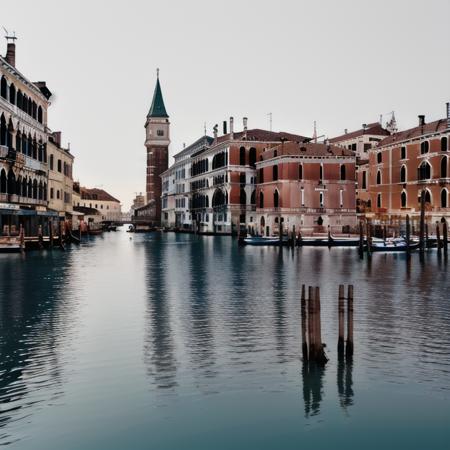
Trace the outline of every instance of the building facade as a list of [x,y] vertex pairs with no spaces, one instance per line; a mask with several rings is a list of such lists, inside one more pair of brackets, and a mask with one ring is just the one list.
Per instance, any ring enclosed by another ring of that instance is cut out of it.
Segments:
[[449,104],[447,104],[446,117],[426,124],[425,116],[419,116],[418,126],[404,131],[392,134],[381,141],[377,147],[371,150],[368,167],[369,177],[369,190],[370,198],[366,212],[376,217],[403,218],[408,214],[413,217],[420,214],[420,193],[424,190],[427,215],[433,222],[450,216],[449,198],[450,186],[450,150],[449,146],[450,134],[450,117]]
[[61,132],[54,132],[49,137],[47,148],[48,158],[48,208],[60,213],[60,217],[64,217],[70,220],[73,210],[73,165],[74,157],[70,152],[68,148],[63,148],[61,144]]
[[[167,226],[176,219],[176,210],[185,228],[189,227],[194,231],[207,234],[227,234],[236,233],[241,229],[248,229],[256,226],[256,163],[265,150],[287,140],[302,142],[309,139],[303,136],[281,132],[275,132],[257,129],[247,130],[247,118],[243,120],[243,131],[234,132],[234,120],[230,117],[230,132],[219,137],[215,126],[213,139],[206,137],[204,141],[199,140],[179,154],[180,161],[163,174],[163,209],[168,219]],[[197,145],[199,150],[194,151]]]
[[355,190],[355,156],[354,151],[327,144],[286,142],[263,151],[256,165],[258,173],[256,191],[256,233],[263,235],[271,235],[280,233],[280,223],[282,232],[297,230],[303,233],[322,232],[329,230],[336,232],[348,231],[356,225]]
[[162,185],[161,174],[167,170],[168,166],[168,156],[170,140],[170,125],[169,118],[164,103],[158,75],[152,102],[145,125],[146,133],[146,139],[145,143],[147,155],[146,192],[147,196],[146,200],[150,207],[139,210],[148,212],[147,221],[154,225],[161,225],[161,205]]
[[51,93],[44,82],[30,82],[16,67],[16,47],[14,42],[8,42],[6,57],[0,57],[0,234],[17,233],[19,225],[23,225],[27,234],[36,232],[37,226],[42,225],[46,226],[49,218],[53,217],[53,213],[47,210],[48,195],[47,130],[47,113]]
[[96,217],[96,221],[102,222],[107,221],[121,221],[122,217],[122,214],[120,201],[107,192],[102,189],[96,188],[87,188],[75,184],[74,189],[75,193],[74,198],[74,207],[75,211],[83,211],[79,208],[88,208],[92,210],[96,210],[99,214],[95,214]]

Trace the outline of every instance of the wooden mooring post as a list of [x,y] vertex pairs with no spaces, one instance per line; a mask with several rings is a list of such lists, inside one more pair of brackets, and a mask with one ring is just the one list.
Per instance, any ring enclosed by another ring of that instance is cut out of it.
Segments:
[[23,224],[20,224],[19,235],[20,246],[21,252],[24,252],[25,250],[25,233]]
[[419,245],[420,253],[423,254],[424,252],[424,245],[425,223],[425,190],[421,190],[420,203],[420,219],[419,240]]
[[40,249],[43,249],[43,229],[42,225],[39,225],[38,228],[38,244]]
[[302,343],[302,350],[303,360],[306,361],[308,360],[308,348],[306,336],[307,322],[306,323],[307,318],[306,305],[306,289],[304,284],[302,285],[301,296],[301,321]]
[[346,359],[352,359],[354,350],[353,337],[353,285],[348,285],[347,306],[347,331],[346,354]]
[[410,219],[409,215],[406,215],[406,242],[407,248],[406,250],[407,258],[410,258]]
[[53,224],[52,219],[48,219],[49,238],[49,244],[50,248],[53,248]]
[[361,221],[359,221],[359,255],[362,260],[364,253],[364,241],[363,222]]
[[448,251],[448,226],[447,222],[445,218],[442,219],[443,229],[443,248],[444,256],[447,257]]
[[345,312],[345,308],[344,299],[345,301],[344,292],[344,285],[339,285],[338,309],[338,322],[339,320],[338,329],[338,355],[343,355],[345,346],[344,343],[344,326]]
[[438,221],[436,221],[436,232],[437,248],[437,252],[438,256],[441,256],[442,250],[442,243],[440,233],[440,226]]
[[324,347],[326,346],[322,343],[321,328],[321,314],[320,291],[320,287],[308,287],[308,298],[306,301],[306,286],[302,284],[301,301],[302,353],[304,361],[314,362],[320,365],[325,365],[328,360],[325,354]]

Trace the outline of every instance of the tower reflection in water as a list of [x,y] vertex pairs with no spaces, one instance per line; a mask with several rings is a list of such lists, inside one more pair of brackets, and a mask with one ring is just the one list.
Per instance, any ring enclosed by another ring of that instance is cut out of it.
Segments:
[[170,389],[177,385],[176,378],[177,368],[175,354],[175,346],[172,331],[171,315],[169,299],[169,289],[167,277],[167,249],[165,245],[144,245],[145,256],[147,293],[146,306],[146,320],[147,328],[145,332],[144,351],[144,359],[149,374],[158,388]]

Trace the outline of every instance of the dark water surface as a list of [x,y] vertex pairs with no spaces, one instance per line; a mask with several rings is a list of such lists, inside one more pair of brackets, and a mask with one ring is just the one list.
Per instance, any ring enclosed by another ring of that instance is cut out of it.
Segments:
[[[375,254],[370,262],[360,262],[355,249],[315,249],[239,248],[231,238],[165,234],[135,235],[119,232],[95,238],[64,253],[59,251],[0,256],[0,444],[19,449],[312,449],[448,449],[450,444],[450,282],[448,265],[433,252],[427,254],[424,266],[415,254],[409,267],[403,256]],[[321,286],[323,339],[327,344],[330,361],[324,370],[307,370],[301,360],[300,333],[300,289],[302,283]],[[337,363],[337,296],[339,283],[355,284],[355,354],[353,364]]]

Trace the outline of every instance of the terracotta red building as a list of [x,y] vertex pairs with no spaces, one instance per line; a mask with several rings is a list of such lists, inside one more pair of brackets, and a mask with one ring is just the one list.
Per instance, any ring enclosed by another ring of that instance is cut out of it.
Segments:
[[428,219],[434,222],[450,215],[449,199],[450,185],[450,150],[449,146],[450,134],[450,116],[447,103],[447,117],[426,124],[425,116],[419,116],[419,122],[416,127],[400,132],[392,134],[381,141],[378,146],[370,151],[368,169],[368,179],[369,199],[366,212],[372,212],[377,216],[400,217],[408,215],[418,216],[420,211],[420,194],[424,190]]
[[293,227],[304,232],[326,231],[329,225],[334,232],[340,232],[356,225],[355,190],[355,154],[351,150],[327,144],[285,142],[263,152],[256,166],[258,174],[257,185],[256,214],[259,234],[270,234],[278,233],[280,218],[284,231],[292,231]]

